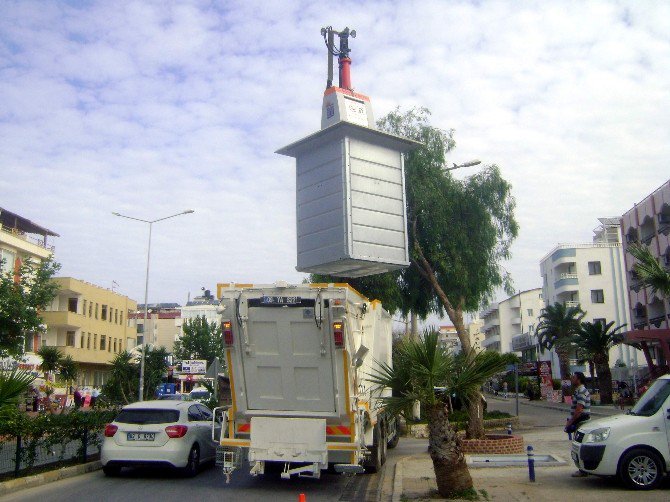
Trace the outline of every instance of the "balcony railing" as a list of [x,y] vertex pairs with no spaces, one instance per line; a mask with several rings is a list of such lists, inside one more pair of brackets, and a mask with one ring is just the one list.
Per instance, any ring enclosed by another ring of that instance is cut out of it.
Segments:
[[653,325],[658,328],[659,326],[660,328],[661,323],[665,321],[665,314],[660,314],[662,315],[651,317],[649,319],[649,323]]
[[647,325],[646,319],[645,321],[641,321],[633,323],[634,329],[644,329]]
[[55,246],[45,244],[44,239],[40,239],[31,235],[27,234],[20,230],[4,226],[0,226],[1,231],[12,235],[17,238],[21,239],[52,252],[55,252]]
[[578,301],[566,301],[565,300],[564,305],[566,308],[576,308],[580,306],[580,302]]

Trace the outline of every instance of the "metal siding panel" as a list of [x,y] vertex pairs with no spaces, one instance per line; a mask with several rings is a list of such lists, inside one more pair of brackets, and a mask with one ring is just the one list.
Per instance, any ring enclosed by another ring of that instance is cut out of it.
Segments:
[[350,153],[352,158],[362,159],[380,164],[394,167],[399,169],[401,167],[400,160],[400,153],[391,149],[358,140],[352,139],[350,141]]
[[300,220],[299,225],[300,231],[297,236],[308,235],[322,230],[326,230],[341,235],[343,228],[343,224],[341,212],[341,208],[336,208],[324,213]]
[[341,193],[335,193],[328,195],[324,195],[323,198],[309,201],[303,201],[301,194],[297,194],[298,205],[297,206],[297,215],[299,234],[301,234],[300,229],[300,222],[307,220],[309,218],[323,214],[332,210],[341,210],[342,206],[342,200]]
[[354,174],[397,184],[400,187],[402,183],[402,171],[398,168],[371,162],[364,160],[351,158],[351,172]]
[[[333,194],[337,195],[341,194],[341,179],[338,177],[331,177],[331,178],[309,186],[300,190],[296,194],[301,204],[309,203],[309,202],[321,200],[326,197]],[[332,203],[328,208],[336,206]],[[318,205],[316,209],[318,212]]]
[[341,236],[327,229],[322,230],[299,236],[300,247],[302,252],[331,247],[341,246]]
[[341,178],[342,174],[341,167],[341,160],[338,156],[338,158],[323,164],[304,171],[297,176],[296,183],[296,190],[299,191],[305,188],[332,178]]
[[379,244],[381,246],[386,246],[404,249],[404,234],[401,232],[397,232],[376,228],[359,225],[354,225],[353,232],[354,241],[358,242],[373,243]]
[[356,199],[354,207],[371,210],[376,210],[389,214],[400,215],[404,214],[404,205],[402,201],[397,199],[385,197],[377,195],[359,192],[356,195]]
[[401,233],[405,231],[405,222],[402,214],[392,214],[361,208],[353,208],[352,213],[352,223],[365,226],[395,231]]
[[407,261],[405,250],[401,248],[384,246],[376,244],[361,242],[355,242],[354,245],[355,256],[360,259],[366,259],[383,262],[387,261],[391,263],[396,263],[405,264]]
[[341,155],[341,145],[342,141],[338,141],[332,143],[320,146],[320,147],[303,152],[296,160],[296,172],[299,177],[305,174],[309,171],[324,164],[333,162],[337,163]]

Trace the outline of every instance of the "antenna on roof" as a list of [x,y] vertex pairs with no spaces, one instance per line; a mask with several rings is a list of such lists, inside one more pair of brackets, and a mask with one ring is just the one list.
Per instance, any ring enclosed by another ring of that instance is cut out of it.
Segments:
[[[338,56],[339,74],[339,88],[352,90],[351,82],[350,71],[351,60],[349,57],[350,50],[348,44],[349,37],[356,38],[356,30],[351,30],[347,27],[343,30],[339,32],[333,29],[332,26],[321,28],[321,34],[328,50],[328,71],[327,88],[333,87],[333,55]],[[334,35],[338,35],[340,40],[339,48],[335,48]]]

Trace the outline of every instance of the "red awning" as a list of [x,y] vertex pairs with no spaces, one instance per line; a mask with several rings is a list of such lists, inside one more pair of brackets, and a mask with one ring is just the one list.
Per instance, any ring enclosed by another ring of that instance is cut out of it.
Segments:
[[665,328],[663,329],[639,330],[632,330],[624,333],[623,343],[638,343],[644,341],[649,341],[670,340],[670,329]]

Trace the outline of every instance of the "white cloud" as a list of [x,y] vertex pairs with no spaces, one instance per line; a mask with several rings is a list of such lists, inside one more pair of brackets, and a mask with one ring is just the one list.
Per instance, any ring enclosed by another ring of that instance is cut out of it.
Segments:
[[111,210],[150,220],[193,207],[196,213],[156,224],[152,249],[150,301],[184,301],[188,293],[226,281],[272,282],[277,279],[301,280],[295,268],[294,162],[272,152],[318,129],[327,55],[319,34],[320,26],[355,27],[359,36],[351,41],[354,86],[371,97],[377,118],[396,107],[425,106],[432,110],[434,126],[456,130],[457,147],[449,161],[460,162],[476,158],[499,165],[514,188],[521,231],[508,266],[521,290],[540,285],[538,260],[558,242],[588,240],[599,216],[619,215],[667,179],[670,144],[670,89],[670,6],[657,2],[392,2],[339,2],[338,7],[310,2],[88,2],[78,6],[65,2],[4,2],[0,26],[0,152],[2,205],[62,234],[55,244],[64,273],[105,286],[116,280],[122,292],[142,302],[147,226],[113,217]]

